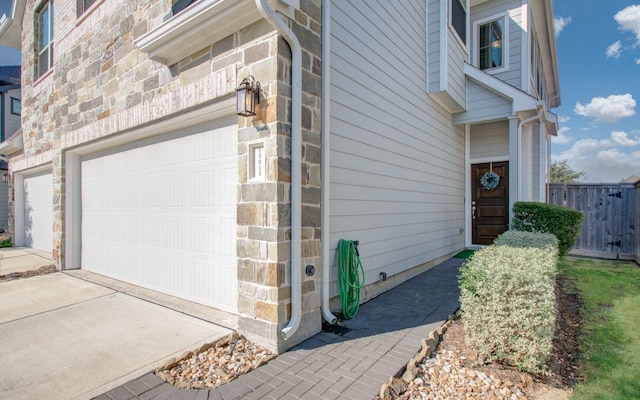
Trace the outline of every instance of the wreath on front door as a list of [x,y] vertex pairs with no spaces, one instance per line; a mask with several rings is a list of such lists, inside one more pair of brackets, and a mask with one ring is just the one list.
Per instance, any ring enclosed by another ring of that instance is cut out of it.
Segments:
[[494,189],[499,185],[500,177],[498,174],[493,171],[488,171],[481,177],[480,182],[482,186],[485,190],[490,191]]

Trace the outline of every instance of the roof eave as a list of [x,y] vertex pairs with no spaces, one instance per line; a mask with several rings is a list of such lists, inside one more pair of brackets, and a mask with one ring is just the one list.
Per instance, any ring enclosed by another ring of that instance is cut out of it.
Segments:
[[22,22],[24,15],[26,0],[13,0],[11,15],[10,17],[5,14],[0,17],[0,45],[10,47],[16,49],[21,50],[22,46],[22,42],[21,38],[22,34]]

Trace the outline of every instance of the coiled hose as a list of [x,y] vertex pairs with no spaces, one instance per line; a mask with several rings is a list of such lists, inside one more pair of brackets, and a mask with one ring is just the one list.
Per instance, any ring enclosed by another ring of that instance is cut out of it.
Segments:
[[340,239],[338,246],[338,286],[342,310],[342,314],[345,319],[350,319],[355,317],[358,312],[360,301],[360,289],[364,286],[365,274],[359,255],[357,248],[357,242]]

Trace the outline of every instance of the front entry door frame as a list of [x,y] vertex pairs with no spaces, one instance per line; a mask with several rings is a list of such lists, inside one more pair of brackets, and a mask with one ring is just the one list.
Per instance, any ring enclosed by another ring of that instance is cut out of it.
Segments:
[[[468,246],[473,246],[489,244],[486,240],[478,239],[476,222],[484,214],[486,219],[487,211],[491,213],[498,211],[495,206],[500,206],[498,203],[504,202],[505,209],[501,211],[503,214],[503,221],[497,221],[502,218],[497,214],[495,218],[489,217],[488,224],[504,224],[504,229],[508,228],[510,220],[509,185],[509,159],[492,159],[490,160],[474,160],[469,162],[468,167],[468,181],[466,201],[467,230],[466,241]],[[502,193],[504,197],[500,196],[489,196],[488,200],[490,204],[478,204],[478,196],[481,196],[480,203],[488,201],[480,195],[484,193],[479,181],[480,177],[474,175],[475,171],[479,168],[482,173],[490,170],[492,166],[501,175],[506,175],[500,181],[499,187],[490,192],[496,194]],[[489,210],[485,209],[485,213],[477,208],[481,206],[489,206]],[[476,210],[472,209],[475,205]]]

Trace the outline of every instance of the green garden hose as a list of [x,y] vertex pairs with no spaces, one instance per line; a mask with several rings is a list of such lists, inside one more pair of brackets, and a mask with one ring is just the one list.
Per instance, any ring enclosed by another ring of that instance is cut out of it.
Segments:
[[345,319],[350,319],[356,316],[359,308],[360,300],[360,290],[364,285],[365,276],[364,271],[357,248],[357,242],[340,239],[338,247],[338,284],[342,313]]

